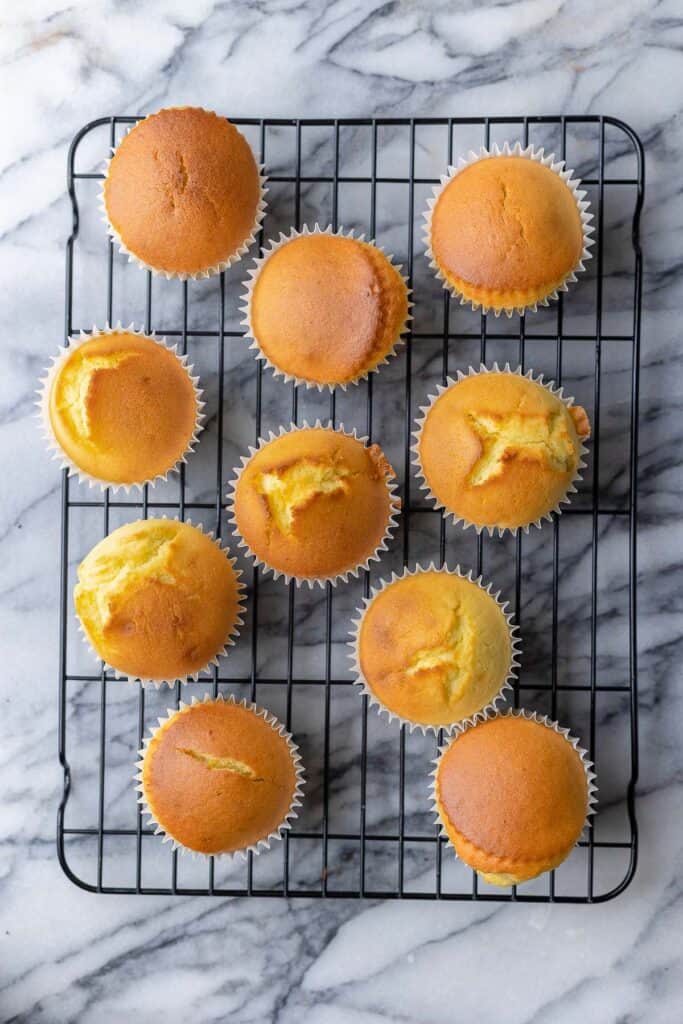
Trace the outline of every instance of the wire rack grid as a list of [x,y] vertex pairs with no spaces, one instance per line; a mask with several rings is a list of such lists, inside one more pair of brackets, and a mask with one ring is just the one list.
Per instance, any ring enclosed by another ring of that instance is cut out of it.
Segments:
[[[637,865],[637,829],[634,801],[637,773],[636,557],[638,398],[642,264],[638,233],[644,186],[643,145],[630,127],[610,117],[559,117],[237,120],[267,170],[271,202],[258,244],[293,225],[317,222],[357,227],[395,250],[413,289],[415,321],[398,358],[356,389],[324,396],[276,381],[246,349],[236,309],[247,260],[208,282],[166,282],[125,263],[95,218],[100,162],[138,117],[102,117],[79,130],[68,152],[68,187],[74,222],[66,253],[65,338],[86,327],[86,309],[100,322],[131,321],[172,340],[199,365],[209,417],[198,451],[174,482],[125,498],[89,490],[64,474],[62,485],[59,686],[59,757],[65,778],[56,831],[60,864],[73,883],[94,892],[475,900],[582,903],[608,900],[627,888]],[[311,594],[262,577],[247,564],[248,624],[234,651],[207,679],[160,693],[125,684],[81,659],[70,592],[76,564],[94,542],[123,521],[159,514],[199,519],[229,542],[224,507],[227,484],[245,446],[282,423],[319,417],[357,428],[390,452],[402,486],[402,523],[390,552],[372,573],[375,581],[417,560],[462,565],[496,582],[510,599],[524,642],[522,668],[513,703],[546,712],[579,734],[597,766],[602,811],[565,866],[537,881],[505,890],[492,889],[455,859],[436,829],[429,807],[428,776],[438,743],[381,721],[352,684],[344,647],[353,611],[370,592],[371,573],[356,583]],[[540,531],[501,540],[454,528],[420,498],[409,451],[417,408],[455,369],[494,359],[544,371],[590,409],[593,426],[590,465],[575,502]],[[575,167],[589,193],[596,226],[594,257],[581,281],[548,310],[508,321],[482,316],[454,304],[425,265],[420,225],[427,197],[445,167],[469,149],[506,140],[542,145]],[[201,693],[235,693],[275,710],[300,741],[309,779],[302,815],[277,849],[242,863],[180,858],[150,832],[139,813],[131,780],[136,751],[157,713]],[[202,472],[193,480],[195,458]]]

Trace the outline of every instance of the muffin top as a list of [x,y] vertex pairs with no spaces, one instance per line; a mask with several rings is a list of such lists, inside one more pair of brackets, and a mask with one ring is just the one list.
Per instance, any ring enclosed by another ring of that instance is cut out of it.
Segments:
[[89,641],[99,656],[118,671],[135,678],[172,681],[198,672],[222,651],[239,620],[240,605],[238,577],[227,556],[211,538],[192,525],[164,518],[130,523],[115,530],[94,547],[79,566],[74,596],[76,610]]
[[352,238],[322,233],[300,235],[285,243],[268,256],[258,272],[250,300],[250,322],[253,335],[260,349],[277,370],[310,383],[335,385],[354,381],[381,363],[397,341],[408,317],[408,292],[400,273],[376,246]]
[[234,512],[237,531],[258,559],[277,572],[303,579],[322,579],[343,574],[356,568],[372,556],[386,534],[392,513],[398,506],[387,486],[394,473],[378,445],[367,446],[363,442],[332,429],[315,427],[291,431],[272,440],[256,452],[245,466],[237,482],[234,499]]
[[266,838],[284,822],[294,798],[297,785],[296,769],[286,738],[261,715],[243,705],[218,700],[186,706],[162,724],[152,738],[145,752],[142,773],[143,793],[153,817],[165,832],[186,848],[206,854],[228,853],[244,849]]
[[472,847],[489,857],[511,862],[530,863],[548,861],[571,848],[579,838],[587,816],[589,795],[585,768],[578,752],[566,738],[547,725],[520,716],[504,715],[477,724],[456,737],[439,761],[436,780],[437,798],[442,818]]
[[121,141],[111,161],[104,184],[104,200],[107,219],[125,248],[147,266],[170,275],[189,276],[203,273],[233,256],[250,237],[256,223],[260,193],[259,172],[250,147],[240,132],[226,119],[200,108],[179,107],[162,110],[140,121]]
[[431,570],[401,577],[380,591],[368,606],[360,627],[358,641],[358,658],[362,674],[370,690],[385,707],[400,717],[422,725],[447,726],[470,716],[486,705],[498,694],[511,668],[512,646],[509,628],[504,614],[492,596],[474,582],[445,571]]
[[68,350],[51,383],[49,398],[49,418],[54,435],[62,450],[77,467],[98,480],[118,484],[128,484],[151,480],[171,469],[187,450],[196,427],[198,410],[196,393],[190,376],[174,353],[150,338],[123,331],[98,335]]
[[589,436],[590,426],[584,408],[568,405],[541,384],[511,372],[482,372],[460,379],[440,395],[428,410],[418,441],[418,456],[426,482],[436,499],[457,517],[479,526],[514,528],[534,522],[555,508],[565,495],[576,475],[581,453],[581,441]]
[[562,283],[580,261],[583,249],[582,222],[574,195],[559,175],[537,161],[517,156],[496,156],[474,162],[454,176],[439,194],[432,213],[430,235],[431,249],[437,264],[450,283],[460,290],[472,293],[472,287],[484,289],[479,297],[475,290],[474,297],[495,306],[495,294],[517,306],[546,296]]

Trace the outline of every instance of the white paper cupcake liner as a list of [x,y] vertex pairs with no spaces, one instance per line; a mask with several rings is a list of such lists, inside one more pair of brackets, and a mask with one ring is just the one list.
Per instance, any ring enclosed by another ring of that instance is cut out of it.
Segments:
[[492,583],[485,584],[482,576],[474,577],[472,570],[465,572],[458,564],[452,570],[446,567],[438,568],[433,562],[425,568],[418,563],[412,571],[406,568],[399,574],[392,572],[391,577],[380,581],[378,585],[371,588],[370,596],[363,599],[363,606],[357,610],[358,618],[352,620],[351,641],[347,643],[350,649],[349,655],[356,678],[353,682],[368,699],[370,706],[376,707],[379,714],[386,714],[389,722],[396,721],[411,732],[417,729],[424,735],[431,733],[437,736],[441,730],[449,734],[463,719],[443,725],[431,725],[412,721],[403,717],[386,706],[374,693],[362,671],[359,650],[360,635],[364,619],[377,597],[389,587],[404,578],[430,572],[439,572],[465,579],[479,587],[493,599],[505,618],[511,643],[511,657],[508,671],[497,693],[477,714],[486,714],[495,712],[497,705],[506,699],[518,674],[521,640],[517,625],[513,624],[513,615],[506,610],[510,602],[500,600],[500,591],[492,592]]
[[[153,332],[149,334],[131,324],[124,328],[119,321],[113,328],[107,324],[100,329],[94,325],[90,334],[81,332],[79,337],[69,337],[67,346],[61,346],[40,381],[40,388],[35,391],[39,397],[35,404],[38,410],[38,416],[45,441],[54,461],[58,462],[61,469],[67,469],[69,476],[76,476],[81,484],[87,482],[90,487],[99,487],[103,490],[110,489],[114,492],[122,490],[128,493],[135,488],[142,489],[145,485],[153,486],[160,481],[167,481],[169,474],[177,472],[182,464],[187,464],[188,458],[197,445],[203,426],[205,404],[201,398],[203,391],[199,386],[199,377],[192,375],[193,365],[188,363],[188,355],[179,355],[177,345],[170,346],[164,338],[157,338]],[[60,369],[76,348],[101,335],[131,334],[151,340],[173,354],[188,376],[193,386],[196,408],[196,418],[191,438],[184,452],[178,460],[164,472],[147,479],[130,483],[112,482],[92,476],[75,463],[60,445],[54,432],[49,413],[50,394],[53,383]]]
[[[103,163],[104,177],[98,197],[100,212],[108,234],[118,246],[120,252],[128,257],[128,262],[136,263],[141,269],[150,271],[156,276],[180,281],[205,279],[220,274],[243,258],[255,242],[266,212],[267,178],[264,173],[264,165],[256,162],[259,178],[259,196],[254,223],[251,232],[237,249],[223,260],[196,273],[171,272],[157,268],[145,262],[127,248],[121,237],[108,218],[104,195],[104,189],[111,162],[118,146],[110,150],[112,156]],[[142,118],[126,130],[125,137],[147,118]],[[167,109],[186,109],[183,107],[172,107]]]
[[[172,678],[152,678],[138,676],[121,671],[102,658],[97,652],[89,638],[79,617],[76,613],[77,622],[82,641],[98,665],[106,671],[112,671],[117,680],[123,680],[132,685],[138,683],[143,687],[154,687],[158,689],[166,685],[172,688],[177,683],[183,684],[192,681],[197,681],[202,674],[210,672],[213,667],[220,664],[219,659],[228,655],[228,648],[235,645],[244,622],[244,615],[246,611],[246,584],[241,580],[242,570],[238,568],[236,558],[230,556],[227,548],[214,536],[212,531],[205,531],[201,523],[195,524],[188,517],[183,522],[209,537],[226,558],[232,567],[235,575],[237,594],[237,610],[235,622],[225,639],[222,646],[208,662],[193,673]],[[174,516],[173,521],[181,521],[178,516]],[[157,519],[168,519],[172,517],[161,516]]]
[[[569,285],[577,280],[576,274],[585,271],[585,262],[591,258],[590,247],[595,243],[591,236],[595,229],[589,224],[593,217],[589,212],[590,203],[585,200],[586,192],[580,188],[581,180],[573,177],[573,170],[565,168],[565,160],[556,160],[554,153],[546,157],[543,148],[537,149],[530,145],[524,150],[518,141],[512,146],[506,141],[503,146],[494,145],[490,150],[482,146],[477,154],[471,150],[466,158],[460,158],[457,166],[449,166],[446,174],[441,176],[439,185],[433,187],[433,195],[428,201],[428,208],[425,212],[424,238],[429,265],[446,290],[459,300],[460,305],[469,305],[475,311],[481,310],[485,314],[492,310],[497,318],[503,311],[509,318],[515,313],[522,315],[527,311],[536,312],[539,305],[548,306],[550,301],[558,299],[559,292],[566,292]],[[434,208],[444,188],[465,169],[475,163],[485,159],[510,156],[519,157],[538,162],[558,175],[565,183],[574,197],[581,221],[583,237],[583,248],[578,264],[567,274],[561,284],[544,298],[528,305],[508,309],[503,307],[497,308],[481,304],[467,298],[447,279],[438,266],[431,245],[431,222]]]
[[[341,227],[335,231],[330,225],[323,229],[316,222],[312,228],[304,224],[300,232],[293,227],[287,235],[281,232],[277,240],[271,240],[263,247],[261,257],[255,258],[253,267],[248,271],[248,279],[245,283],[245,291],[242,297],[243,304],[240,309],[244,316],[241,322],[247,332],[247,338],[252,340],[249,348],[255,351],[257,359],[272,371],[275,377],[311,389],[317,388],[321,392],[327,390],[331,392],[338,388],[345,390],[350,386],[358,384],[372,373],[377,373],[380,367],[388,363],[391,357],[395,356],[398,346],[403,343],[413,317],[410,311],[413,305],[407,277],[401,273],[402,265],[394,263],[393,255],[389,254],[373,240],[367,242],[364,233],[355,238],[353,229],[348,231]],[[349,381],[336,383],[322,383],[294,375],[277,367],[261,349],[251,320],[251,305],[254,287],[264,266],[277,250],[295,239],[305,236],[321,234],[354,239],[359,242],[371,245],[380,251],[399,274],[406,287],[408,303],[408,314],[391,347],[377,364]]]
[[[148,824],[154,825],[154,835],[162,835],[162,843],[171,843],[172,849],[189,855],[194,859],[210,860],[215,859],[232,860],[236,858],[246,859],[248,853],[258,854],[269,849],[272,842],[282,839],[284,834],[290,830],[298,816],[298,809],[302,804],[303,788],[305,784],[304,770],[298,746],[283,724],[267,710],[243,699],[238,702],[232,694],[226,698],[220,693],[215,699],[206,694],[201,701],[193,697],[190,704],[180,701],[178,709],[167,709],[166,717],[158,717],[158,723],[144,739],[143,746],[138,752],[140,759],[136,764],[137,770],[133,778],[136,783],[135,789],[139,794],[137,801],[141,806],[143,814],[149,818]],[[142,770],[146,753],[151,741],[158,731],[177,715],[185,713],[196,704],[222,702],[243,707],[264,719],[271,728],[286,741],[296,773],[296,783],[293,797],[288,810],[279,826],[265,837],[254,844],[239,850],[225,853],[207,854],[186,847],[165,830],[155,818],[144,795]]]
[[431,803],[435,818],[434,824],[440,829],[439,835],[446,840],[446,846],[450,847],[457,858],[458,856],[438,809],[437,788],[438,769],[441,759],[446,752],[466,731],[494,718],[501,717],[522,717],[551,729],[566,739],[576,751],[580,757],[587,780],[587,809],[584,824],[575,845],[579,843],[586,833],[591,818],[596,810],[598,789],[595,783],[596,775],[593,770],[594,764],[589,760],[587,751],[579,745],[579,740],[570,734],[570,730],[561,726],[549,717],[520,707],[519,709],[496,710],[492,712],[480,712],[468,719],[464,720],[448,738],[447,742],[438,748],[438,754],[433,762],[434,768],[430,774],[431,780]]
[[417,477],[421,481],[419,489],[425,493],[436,509],[443,509],[445,518],[451,518],[454,524],[461,524],[465,530],[472,526],[478,535],[485,529],[491,537],[496,533],[499,537],[507,533],[514,535],[520,530],[527,534],[531,526],[541,528],[543,521],[552,521],[553,514],[562,515],[562,505],[570,504],[570,495],[578,492],[576,486],[582,479],[582,471],[586,466],[583,456],[588,454],[588,449],[579,436],[579,455],[576,472],[563,496],[554,507],[535,520],[517,527],[506,527],[482,525],[474,523],[452,511],[439,501],[430,488],[420,460],[420,442],[421,434],[430,411],[438,399],[448,390],[467,377],[488,373],[506,374],[524,377],[543,387],[562,402],[568,409],[574,405],[575,398],[563,396],[563,387],[556,388],[553,381],[545,382],[543,373],[534,377],[533,370],[523,371],[520,365],[513,370],[507,362],[502,370],[496,361],[490,369],[482,363],[477,371],[470,365],[467,373],[458,370],[456,379],[448,376],[446,386],[438,384],[436,393],[428,396],[428,404],[419,407],[421,415],[416,420],[416,430],[412,432],[415,442],[410,449],[414,454],[413,463],[417,468]]
[[336,428],[330,422],[323,424],[318,418],[312,426],[305,421],[300,425],[292,423],[287,427],[281,425],[277,434],[270,430],[267,437],[259,437],[256,446],[248,446],[249,455],[240,457],[242,465],[235,470],[235,476],[229,485],[231,489],[227,496],[227,511],[229,521],[234,528],[232,533],[238,540],[238,545],[263,573],[272,573],[274,579],[283,578],[286,584],[293,579],[298,587],[305,583],[312,589],[316,585],[323,587],[329,582],[335,587],[339,581],[347,582],[350,576],[357,578],[362,570],[369,570],[372,563],[380,560],[382,553],[388,550],[388,544],[397,526],[397,517],[400,511],[400,499],[396,493],[398,485],[395,477],[384,476],[385,482],[390,498],[390,510],[384,535],[375,549],[364,562],[339,574],[322,577],[299,577],[291,575],[270,565],[256,555],[241,535],[238,528],[235,511],[235,500],[238,483],[246,467],[255,455],[274,440],[290,432],[314,429],[325,429],[351,437],[366,446],[369,439],[366,435],[359,436],[356,430],[346,431],[342,423]]

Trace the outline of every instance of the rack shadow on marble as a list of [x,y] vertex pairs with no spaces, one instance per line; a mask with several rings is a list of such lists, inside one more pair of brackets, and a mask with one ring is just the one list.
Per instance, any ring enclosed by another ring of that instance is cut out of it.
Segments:
[[[201,381],[211,380],[210,421],[193,461],[166,490],[123,497],[89,491],[64,475],[62,491],[59,687],[59,754],[65,786],[58,814],[57,843],[61,866],[75,884],[96,892],[568,902],[600,902],[618,895],[632,880],[638,858],[635,789],[638,774],[636,623],[637,424],[642,266],[638,233],[645,181],[642,143],[628,126],[610,117],[547,117],[288,120],[235,119],[268,167],[272,202],[260,241],[283,225],[318,219],[366,229],[367,236],[399,241],[416,302],[433,316],[417,322],[398,358],[353,394],[321,397],[275,382],[244,350],[233,291],[249,263],[246,259],[206,285],[163,283],[136,269],[133,282],[112,243],[84,230],[102,174],[93,168],[137,117],[100,118],[78,132],[68,154],[68,183],[74,226],[67,244],[65,338],[87,325],[74,308],[77,292],[95,273],[96,255],[105,254],[98,286],[94,284],[101,319],[141,323],[207,363]],[[252,442],[277,422],[318,413],[351,424],[386,446],[402,434],[394,456],[402,488],[403,524],[391,552],[371,574],[375,580],[407,562],[459,560],[499,581],[509,567],[508,594],[529,647],[513,700],[562,718],[598,759],[598,782],[608,784],[602,812],[564,869],[524,886],[495,892],[454,862],[419,800],[436,744],[382,723],[353,688],[339,657],[349,608],[371,589],[367,572],[352,598],[328,584],[315,601],[292,586],[274,585],[249,568],[249,624],[234,653],[204,681],[166,691],[166,700],[77,663],[70,588],[76,558],[123,517],[160,514],[198,517],[219,534],[227,533],[223,499],[234,464],[235,403],[250,388]],[[420,501],[408,454],[417,403],[454,369],[495,358],[546,370],[546,376],[591,390],[594,432],[589,473],[574,504],[540,531],[508,541],[459,534]],[[503,323],[456,308],[446,293],[429,293],[416,219],[425,205],[423,192],[464,149],[461,133],[472,147],[506,139],[543,143],[574,165],[591,193],[597,239],[589,275],[548,311]],[[305,814],[276,850],[230,867],[215,859],[192,867],[159,843],[132,807],[132,764],[152,715],[166,705],[203,691],[235,693],[276,708],[302,741],[310,779]],[[626,229],[627,265],[605,270],[613,239]],[[611,458],[622,443],[623,464],[604,484],[600,469],[601,444]],[[367,210],[343,215],[343,190],[365,190]],[[581,614],[585,628],[575,656],[561,647]],[[210,480],[189,486],[195,462],[211,454]],[[398,221],[387,214],[384,191],[402,190]],[[611,358],[621,398],[607,397]],[[610,655],[609,628],[623,637],[623,650]],[[75,257],[81,244],[89,263],[79,277]],[[274,661],[264,651],[268,637],[281,643]],[[608,825],[614,809],[624,810],[619,830]],[[83,145],[88,150],[85,170],[76,165]],[[611,195],[619,196],[614,218],[607,212]],[[606,580],[599,552],[611,559]],[[301,668],[298,657],[303,649],[312,653]],[[278,223],[278,206],[292,210]],[[306,718],[317,701],[319,719]],[[601,745],[612,759],[601,764]],[[615,300],[604,295],[616,283]]]

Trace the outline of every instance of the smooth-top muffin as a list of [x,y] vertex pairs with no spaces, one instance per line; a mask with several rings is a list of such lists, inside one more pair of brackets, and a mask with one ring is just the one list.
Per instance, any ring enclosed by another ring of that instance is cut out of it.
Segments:
[[509,372],[482,372],[462,378],[440,394],[429,408],[418,436],[417,458],[427,485],[435,499],[457,518],[479,527],[513,529],[533,523],[554,510],[565,497],[578,471],[583,441],[591,432],[585,409],[566,403],[546,387],[520,374]]
[[476,583],[446,571],[431,570],[402,577],[389,584],[374,597],[363,616],[359,629],[356,654],[365,686],[381,705],[404,720],[423,726],[448,727],[470,716],[492,702],[504,685],[513,665],[512,639],[506,617],[494,598]]
[[400,273],[376,246],[348,237],[316,232],[297,236],[275,249],[259,268],[249,297],[248,316],[250,330],[261,352],[279,372],[310,384],[331,386],[356,381],[380,364],[393,349],[405,327],[408,315],[408,291]]
[[147,681],[172,681],[195,675],[223,651],[240,621],[240,588],[237,575],[226,553],[211,538],[192,525],[166,519],[155,519],[123,525],[97,544],[80,564],[74,595],[76,611],[88,639],[98,655],[120,673]]
[[222,270],[250,241],[258,223],[261,194],[259,172],[250,147],[240,132],[226,119],[200,108],[180,107],[162,110],[140,121],[121,141],[110,163],[104,184],[104,208],[110,227],[123,248],[149,268],[168,275],[184,278]]
[[507,311],[533,305],[554,293],[580,264],[584,245],[582,220],[575,195],[560,175],[538,161],[518,156],[493,156],[472,163],[454,176],[438,195],[431,217],[429,244],[434,259],[443,277],[464,298],[484,307]]
[[459,857],[491,884],[505,886],[520,883],[558,866],[569,854],[579,838],[589,813],[589,782],[586,765],[573,743],[549,725],[514,713],[495,717],[468,728],[455,738],[439,760],[435,783],[437,810],[442,823]]
[[388,488],[394,472],[377,445],[368,446],[355,438],[329,428],[306,428],[281,435],[260,448],[245,465],[236,483],[234,497],[234,519],[236,530],[257,560],[276,573],[313,582],[344,575],[355,570],[374,555],[386,536],[398,504]]
[[81,471],[102,482],[127,485],[149,481],[173,468],[188,450],[198,425],[199,410],[195,386],[184,365],[173,352],[150,338],[125,331],[100,334],[67,350],[58,364],[50,385],[48,408],[50,426],[56,442],[70,461]]
[[153,818],[166,834],[187,849],[209,855],[242,851],[268,838],[283,826],[294,803],[298,782],[294,755],[296,750],[279,726],[248,706],[219,700],[185,706],[163,723],[154,733],[145,750],[141,775],[143,798]]

